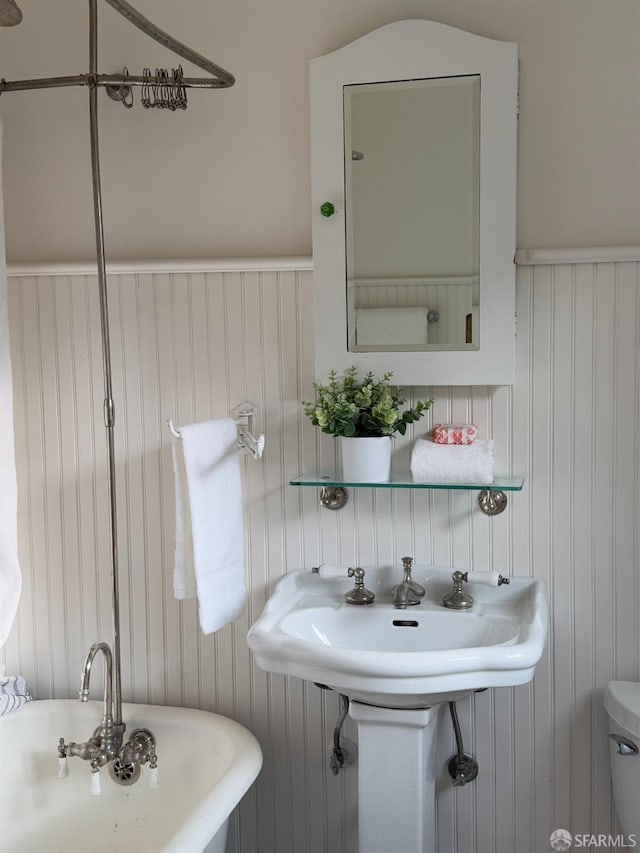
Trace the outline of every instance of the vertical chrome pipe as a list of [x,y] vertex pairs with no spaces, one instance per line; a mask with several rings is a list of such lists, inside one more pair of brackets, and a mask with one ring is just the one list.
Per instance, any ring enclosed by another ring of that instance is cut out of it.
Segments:
[[104,388],[104,418],[107,435],[107,457],[109,490],[112,596],[113,656],[113,716],[115,725],[122,724],[121,670],[119,624],[118,553],[117,534],[115,459],[114,437],[115,409],[112,393],[111,363],[106,272],[103,226],[98,136],[97,70],[98,29],[97,24],[97,0],[89,0],[89,58],[90,62],[89,81],[90,137],[94,215],[102,344]]

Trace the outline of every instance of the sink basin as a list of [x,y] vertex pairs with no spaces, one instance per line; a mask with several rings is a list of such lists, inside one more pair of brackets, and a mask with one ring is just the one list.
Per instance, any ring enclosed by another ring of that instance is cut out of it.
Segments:
[[377,594],[373,605],[355,606],[344,603],[344,595],[354,584],[347,578],[325,578],[307,571],[292,571],[282,578],[247,638],[259,666],[268,671],[295,676],[333,688],[360,702],[395,708],[418,708],[459,698],[481,688],[519,685],[530,680],[543,652],[547,631],[548,607],[545,586],[537,579],[512,577],[509,585],[497,588],[471,583],[464,587],[476,600],[471,611],[450,611],[442,605],[442,596],[452,588],[452,569],[414,566],[413,577],[428,590],[423,602],[401,611],[391,605],[391,589],[403,576],[399,567],[382,566],[366,569],[365,585]]

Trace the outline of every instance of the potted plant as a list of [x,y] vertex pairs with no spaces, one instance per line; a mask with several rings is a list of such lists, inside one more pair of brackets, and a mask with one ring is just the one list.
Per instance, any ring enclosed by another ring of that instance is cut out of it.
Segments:
[[303,401],[304,412],[313,424],[329,435],[339,437],[341,441],[343,476],[345,480],[357,482],[385,482],[389,477],[391,454],[391,436],[397,433],[404,435],[408,424],[418,421],[434,400],[417,401],[413,407],[402,410],[405,400],[402,390],[391,384],[392,372],[386,373],[380,380],[369,371],[363,378],[358,378],[358,369],[354,366],[347,370],[343,377],[338,377],[336,371],[330,371],[328,383],[314,383],[315,398],[313,402]]

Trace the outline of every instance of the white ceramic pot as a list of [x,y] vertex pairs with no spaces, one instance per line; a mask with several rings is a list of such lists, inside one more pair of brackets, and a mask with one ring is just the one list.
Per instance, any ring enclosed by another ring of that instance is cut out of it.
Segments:
[[345,481],[356,482],[385,482],[389,480],[391,460],[391,436],[382,436],[380,437],[341,437],[342,469],[342,476]]

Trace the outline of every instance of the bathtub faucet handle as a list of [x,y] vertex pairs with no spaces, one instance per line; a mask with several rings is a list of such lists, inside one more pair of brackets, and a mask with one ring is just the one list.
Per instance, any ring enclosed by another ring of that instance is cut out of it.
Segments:
[[100,768],[97,760],[93,760],[91,763],[91,783],[90,790],[92,796],[101,796]]
[[68,763],[64,739],[62,736],[59,740],[58,751],[58,778],[64,779],[68,777]]
[[157,789],[159,786],[159,780],[157,762],[157,757],[154,750],[150,755],[149,760],[149,789]]

